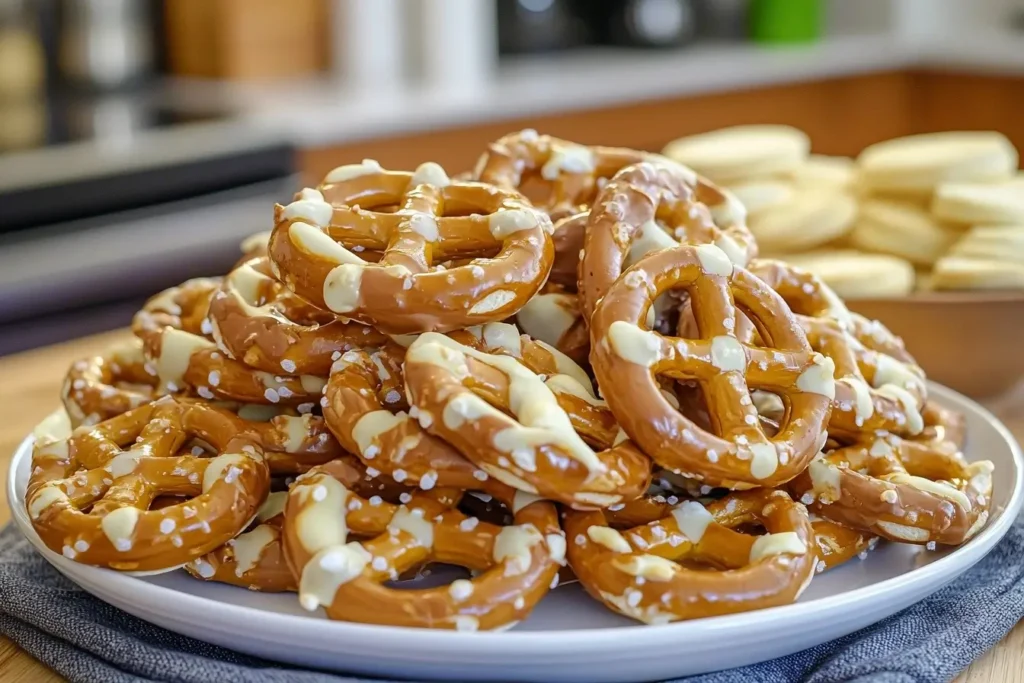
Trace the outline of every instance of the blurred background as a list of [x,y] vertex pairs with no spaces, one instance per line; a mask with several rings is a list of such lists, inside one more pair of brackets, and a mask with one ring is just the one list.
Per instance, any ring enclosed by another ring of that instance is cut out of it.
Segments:
[[522,126],[583,142],[657,150],[679,136],[741,123],[785,123],[806,130],[817,153],[855,155],[869,143],[911,133],[955,129],[994,129],[1024,146],[1024,0],[239,0],[0,0],[0,355],[127,324],[145,296],[190,276],[221,273],[237,258],[240,238],[271,227],[272,205],[339,164],[371,156],[386,166],[410,168],[425,160],[436,160],[453,173],[471,168],[486,142]]

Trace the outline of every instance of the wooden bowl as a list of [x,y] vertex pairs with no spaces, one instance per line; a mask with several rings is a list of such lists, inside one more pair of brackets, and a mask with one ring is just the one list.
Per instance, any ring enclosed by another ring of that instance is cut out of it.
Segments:
[[899,299],[864,299],[846,301],[849,308],[869,318],[878,320],[904,339],[908,351],[917,359],[929,378],[975,398],[986,398],[1002,394],[1015,385],[1024,375],[1024,292],[930,292]]

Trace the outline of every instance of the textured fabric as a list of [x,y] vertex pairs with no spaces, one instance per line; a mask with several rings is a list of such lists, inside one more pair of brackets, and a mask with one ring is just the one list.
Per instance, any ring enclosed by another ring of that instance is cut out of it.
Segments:
[[[15,527],[10,526],[0,533],[0,631],[61,675],[76,683],[125,683],[143,681],[185,683],[241,681],[260,683],[349,683],[371,679],[304,671],[265,661],[180,636],[130,616],[85,593],[49,566]],[[684,679],[688,683],[841,683],[937,683],[951,680],[973,660],[1001,639],[1024,615],[1024,517],[990,555],[961,579],[907,610],[850,636],[783,658],[744,668]]]

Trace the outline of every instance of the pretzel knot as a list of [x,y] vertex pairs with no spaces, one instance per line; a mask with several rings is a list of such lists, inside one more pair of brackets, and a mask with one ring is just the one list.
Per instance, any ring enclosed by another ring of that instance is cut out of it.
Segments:
[[211,299],[221,284],[221,278],[195,278],[175,287],[169,288],[150,298],[133,318],[132,329],[134,334],[145,341],[148,337],[159,334],[163,329],[172,328],[194,334],[206,334],[205,320]]
[[600,300],[625,269],[653,251],[674,246],[680,242],[690,244],[715,244],[735,264],[743,266],[758,253],[756,243],[745,224],[745,210],[736,199],[683,166],[667,160],[654,160],[626,167],[616,174],[600,193],[589,216],[579,274],[579,288],[585,320],[589,320]]
[[[721,615],[792,603],[812,580],[816,560],[813,531],[805,509],[782,491],[759,490],[735,493],[705,506],[693,500],[676,505],[665,517],[643,525],[619,531],[609,525],[604,511],[565,511],[564,516],[568,562],[587,592],[616,612],[645,623],[661,624],[679,620]],[[738,526],[755,524],[765,527],[767,535],[749,536],[733,530]],[[699,561],[724,570],[689,569],[677,563],[682,560]]]
[[131,339],[128,343],[112,346],[99,355],[77,361],[69,368],[62,387],[61,398],[66,411],[74,426],[93,425],[137,407],[153,399],[155,394],[156,380],[146,369],[141,342],[137,339]]
[[344,353],[335,364],[325,392],[324,416],[332,431],[345,449],[357,455],[372,472],[382,472],[400,483],[415,483],[421,490],[432,490],[435,486],[465,489],[494,489],[488,475],[467,460],[445,441],[429,434],[407,413],[399,409],[405,406],[402,366],[405,350],[393,343],[376,350],[354,350]]
[[[836,394],[829,426],[830,432],[850,436],[886,431],[901,435],[912,435],[921,432],[924,426],[921,411],[927,398],[923,372],[904,352],[894,356],[884,352],[898,343],[890,332],[879,323],[869,323],[859,316],[850,313],[836,294],[815,275],[778,261],[756,259],[748,268],[783,297],[804,329],[812,348],[833,360],[836,367]],[[873,349],[861,342],[864,338]]]
[[281,536],[281,530],[284,521],[283,514],[287,493],[278,492],[270,494],[257,514],[255,526],[211,552],[186,564],[185,569],[194,578],[239,586],[262,592],[293,592],[297,590],[296,582],[284,558]]
[[271,276],[268,258],[263,257],[244,261],[229,274],[209,304],[209,317],[213,337],[221,351],[230,357],[259,370],[274,373],[327,376],[333,361],[332,356],[358,346],[372,346],[384,343],[386,337],[371,327],[339,320],[331,313],[317,309],[298,297]]
[[[437,164],[422,164],[415,173],[385,171],[374,162],[366,161],[361,165],[343,166],[331,171],[318,189],[304,189],[290,205],[276,208],[276,224],[268,250],[277,275],[293,290],[317,306],[394,334],[449,330],[511,317],[544,284],[552,264],[551,221],[544,213],[532,207],[519,193],[480,183],[451,181]],[[384,252],[377,263],[364,261],[356,251]],[[469,262],[447,268],[434,262],[465,259]],[[498,249],[497,256],[482,256]]]
[[[176,288],[164,292],[150,300],[133,321],[133,333],[142,340],[146,372],[154,378],[158,394],[178,394],[192,390],[202,398],[235,401],[256,404],[306,405],[308,413],[324,389],[325,380],[315,375],[288,375],[252,369],[244,363],[227,357],[210,338],[215,332],[207,317],[211,299],[220,285],[220,281],[206,281],[201,286]],[[187,306],[180,298],[188,293]]]
[[[654,253],[626,272],[609,290],[591,318],[592,363],[600,387],[629,387],[629,391],[607,391],[605,398],[626,434],[663,468],[713,484],[732,488],[775,487],[795,477],[824,445],[834,389],[832,361],[812,351],[802,330],[781,297],[748,271],[734,266],[720,247],[709,245],[675,247]],[[665,337],[642,328],[653,299],[673,286],[689,291],[699,339]],[[713,430],[705,430],[677,411],[662,394],[656,376],[695,381],[703,392]],[[769,438],[762,429],[749,390],[765,390],[780,396],[785,408],[776,434]],[[736,337],[737,306],[750,315],[767,343],[763,346],[744,345]]]
[[[489,144],[488,149],[479,159],[473,174],[475,179],[507,189],[522,189],[556,220],[589,208],[603,182],[625,166],[642,160],[648,155],[631,149],[581,145],[546,135],[539,135],[535,130],[527,129],[503,137]],[[531,185],[537,186],[537,193],[529,192]]]
[[418,410],[418,419],[427,431],[447,441],[488,474],[518,490],[579,507],[604,507],[642,495],[650,482],[651,464],[648,458],[624,438],[616,444],[600,443],[605,449],[596,453],[574,427],[574,420],[561,404],[570,400],[601,409],[605,406],[577,379],[565,374],[543,380],[529,368],[529,360],[479,351],[442,335],[430,333],[422,335],[408,348],[405,365],[406,386],[411,404]]
[[807,471],[791,483],[792,491],[824,518],[855,528],[867,530],[882,537],[903,543],[958,545],[972,538],[988,521],[992,486],[993,463],[987,460],[967,463],[953,444],[916,443],[891,436],[879,436],[868,442],[837,449],[810,464]]
[[[269,472],[260,447],[254,440],[225,429],[208,430],[193,407],[168,398],[137,408],[93,427],[81,428],[66,439],[38,441],[33,456],[33,470],[26,493],[27,507],[32,524],[48,548],[77,561],[121,570],[150,572],[173,569],[216,548],[237,535],[253,518],[269,491]],[[198,437],[214,446],[219,454],[214,458],[178,453],[189,437]],[[188,500],[158,509],[149,508],[159,495],[179,496]]]
[[[301,477],[289,491],[284,535],[286,555],[299,581],[299,599],[303,607],[312,611],[322,604],[330,618],[355,622],[476,631],[508,627],[527,616],[551,586],[564,559],[565,542],[553,503],[529,499],[503,501],[515,514],[514,526],[500,527],[453,510],[460,494],[452,489],[413,493],[399,506],[374,498],[367,500],[350,491],[354,470],[334,462]],[[448,586],[405,592],[381,584],[429,561],[457,565],[478,573],[472,580],[458,579]],[[348,540],[350,533],[370,538],[361,542]]]

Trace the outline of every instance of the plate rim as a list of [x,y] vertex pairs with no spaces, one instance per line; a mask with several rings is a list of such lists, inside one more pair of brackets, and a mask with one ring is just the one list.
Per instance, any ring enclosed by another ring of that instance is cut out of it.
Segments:
[[[177,600],[184,610],[216,609],[219,622],[244,623],[248,620],[272,617],[283,629],[292,626],[302,629],[312,626],[333,631],[332,637],[401,637],[405,648],[412,650],[470,643],[481,650],[500,649],[507,646],[527,648],[536,656],[564,653],[564,647],[576,647],[589,651],[620,643],[622,637],[645,633],[663,639],[685,638],[688,631],[699,630],[702,637],[716,632],[751,626],[751,615],[766,622],[782,620],[801,623],[823,614],[855,605],[918,583],[936,585],[922,599],[968,570],[989,553],[1008,531],[1024,507],[1024,454],[1017,440],[997,417],[975,401],[944,386],[929,381],[929,394],[944,404],[961,403],[990,425],[1009,447],[1016,474],[1010,496],[999,518],[969,542],[935,561],[892,578],[824,598],[735,614],[701,618],[654,625],[629,624],[591,629],[573,629],[538,631],[489,631],[467,632],[445,629],[429,629],[339,621],[270,611],[248,606],[222,602],[188,592],[140,581],[136,577],[109,569],[76,563],[48,549],[35,532],[29,521],[16,486],[16,472],[21,461],[30,450],[31,433],[18,444],[11,459],[6,485],[12,519],[36,550],[63,575],[96,573],[97,580],[107,583],[110,589],[141,590],[151,594],[147,602]],[[946,568],[961,566],[959,572]]]

